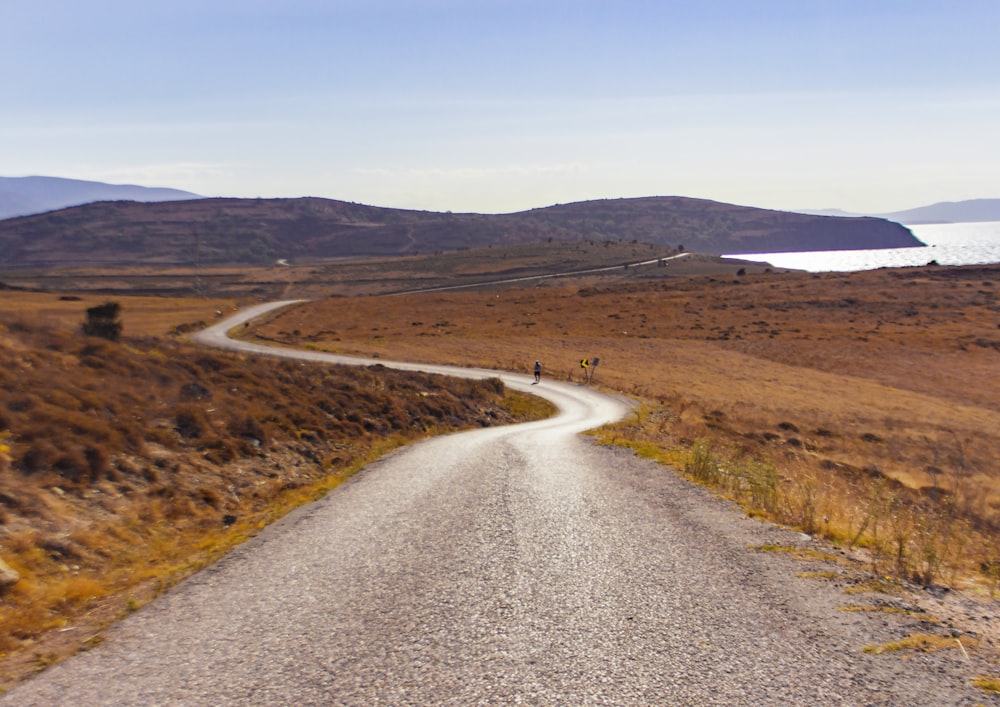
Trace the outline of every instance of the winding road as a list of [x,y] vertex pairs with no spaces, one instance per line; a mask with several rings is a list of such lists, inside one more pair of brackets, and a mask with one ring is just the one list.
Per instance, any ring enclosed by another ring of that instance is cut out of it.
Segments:
[[[790,560],[746,549],[762,543],[809,544],[805,536],[754,521],[660,467],[624,451],[597,447],[578,433],[629,414],[627,403],[587,388],[501,372],[505,384],[544,396],[558,405],[561,414],[543,421],[449,435],[412,445],[371,465],[323,499],[292,513],[202,572],[107,631],[101,645],[53,667],[0,697],[1,705],[430,705],[526,704],[539,705],[769,705],[964,704],[969,689],[946,675],[929,676],[926,664],[883,659],[860,652],[879,627],[866,617],[836,611],[844,595],[795,574],[803,568]],[[226,339],[224,331],[278,303],[246,310],[198,335],[203,343],[310,360],[377,363],[310,352],[279,350]],[[464,376],[499,375],[490,371],[376,361],[387,366]]]

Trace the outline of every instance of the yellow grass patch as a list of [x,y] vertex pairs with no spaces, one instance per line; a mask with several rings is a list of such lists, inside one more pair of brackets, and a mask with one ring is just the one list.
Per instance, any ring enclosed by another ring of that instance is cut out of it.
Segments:
[[1000,694],[1000,677],[994,676],[978,676],[972,679],[972,684],[977,687],[990,694]]
[[30,323],[76,329],[86,320],[86,309],[111,301],[119,302],[122,307],[123,336],[159,336],[171,334],[179,327],[210,324],[215,320],[217,311],[228,316],[239,306],[239,300],[232,298],[189,298],[128,296],[93,294],[68,295],[0,290],[0,323],[24,318]]
[[929,623],[939,623],[939,620],[930,615],[923,612],[906,609],[898,607],[882,605],[872,606],[860,606],[852,605],[840,607],[838,610],[848,612],[860,612],[883,613],[902,615],[917,619]]
[[864,647],[863,652],[877,655],[902,651],[907,651],[927,653],[948,649],[955,649],[963,651],[976,646],[979,642],[969,638],[961,639],[948,636],[941,636],[926,634],[914,634],[897,641]]

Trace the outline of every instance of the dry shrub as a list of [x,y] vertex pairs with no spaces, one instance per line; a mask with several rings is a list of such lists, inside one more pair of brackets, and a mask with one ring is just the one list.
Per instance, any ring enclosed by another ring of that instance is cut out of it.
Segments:
[[174,412],[175,429],[181,437],[187,440],[202,438],[211,428],[211,424],[208,420],[202,407],[198,405],[185,403],[177,406]]
[[684,464],[684,472],[701,483],[723,489],[727,494],[744,503],[755,512],[774,516],[778,511],[781,498],[779,489],[781,479],[773,465],[759,460],[740,458],[725,451],[720,454],[712,442],[704,439],[698,441],[689,452],[688,460]]
[[219,508],[222,503],[222,497],[217,489],[205,486],[198,489],[198,494],[202,502],[214,509]]
[[74,528],[68,535],[68,540],[76,545],[83,554],[109,556],[110,550],[107,543],[107,536],[92,525]]
[[55,460],[60,452],[54,444],[47,439],[37,439],[26,445],[18,445],[15,449],[16,454],[15,463],[20,470],[29,474],[52,468]]
[[22,647],[23,643],[31,640],[38,633],[39,627],[46,627],[51,624],[50,609],[41,603],[31,600],[37,593],[37,589],[29,582],[23,580],[15,587],[19,596],[0,606],[0,624],[6,629],[0,633],[0,652],[8,653]]
[[230,439],[221,437],[213,434],[212,436],[204,438],[199,443],[198,448],[202,450],[204,458],[213,464],[221,465],[232,461],[240,456],[242,448],[240,444],[232,442]]
[[73,483],[78,484],[89,480],[89,466],[83,449],[75,446],[66,448],[59,452],[52,462],[52,468],[61,476]]
[[250,413],[241,411],[236,415],[230,418],[228,425],[229,434],[234,437],[250,440],[256,440],[262,444],[267,441],[268,437],[267,431],[259,419]]
[[65,579],[60,586],[55,587],[58,603],[54,608],[64,611],[68,609],[77,609],[96,599],[106,595],[107,587],[103,582],[96,578],[83,576],[76,576]]

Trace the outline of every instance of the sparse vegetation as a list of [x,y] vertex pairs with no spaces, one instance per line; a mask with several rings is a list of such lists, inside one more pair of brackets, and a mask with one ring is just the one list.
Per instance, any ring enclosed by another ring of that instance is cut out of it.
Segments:
[[[532,273],[550,267],[538,246],[452,254],[438,261],[406,259],[249,272],[215,270],[212,291],[274,296],[337,294],[270,317],[244,334],[266,342],[360,355],[522,371],[541,359],[547,378],[582,382],[580,359],[600,357],[595,383],[642,400],[636,415],[596,436],[683,471],[745,505],[747,512],[826,538],[846,552],[867,557],[872,576],[845,591],[895,593],[911,579],[994,593],[1000,578],[1000,475],[994,450],[1000,448],[998,267],[928,268],[825,275],[783,273],[686,257],[689,277],[678,277],[673,265],[481,291],[346,299],[342,294],[388,290],[527,267]],[[15,555],[23,578],[4,598],[5,621],[57,627],[68,611],[112,618],[249,535],[273,516],[323,491],[379,450],[437,426],[501,420],[460,405],[421,406],[480,394],[498,403],[491,391],[470,392],[429,379],[414,408],[390,372],[364,368],[341,380],[331,367],[312,371],[291,362],[259,371],[251,360],[193,350],[179,343],[141,336],[191,330],[233,306],[233,300],[156,300],[157,317],[136,317],[137,301],[120,295],[126,340],[116,343],[71,335],[91,301],[59,301],[45,293],[0,292],[0,385],[16,385],[0,404],[0,478],[26,484],[15,493],[0,487],[0,555]],[[632,258],[645,246],[613,244],[552,245],[591,263],[601,249]],[[191,273],[179,271],[122,281],[124,289],[155,280],[190,289]],[[130,546],[143,552],[118,554],[127,572],[97,575],[90,564]],[[117,604],[98,599],[91,583],[130,582]],[[79,579],[30,604],[49,577]],[[86,517],[86,510],[115,521],[49,526],[51,520]],[[507,400],[515,415],[540,414],[530,399]],[[260,401],[286,397],[305,403],[306,414],[282,403],[264,409]],[[41,274],[37,282],[75,282],[73,273]],[[20,310],[51,324],[34,328]],[[91,283],[107,283],[119,274],[107,271]],[[121,384],[129,375],[143,379],[143,386]],[[46,379],[73,383],[47,389]]]
[[[392,298],[356,298],[344,309],[336,299],[320,300],[283,313],[255,331],[259,338],[292,346],[305,342],[328,351],[527,371],[528,363],[539,358],[553,377],[581,382],[580,359],[599,355],[598,383],[644,400],[643,413],[601,432],[600,438],[677,467],[746,505],[747,511],[867,553],[874,574],[993,590],[1000,549],[1000,475],[994,451],[1000,447],[1000,379],[996,378],[997,349],[974,342],[997,340],[998,288],[982,286],[999,279],[1000,267],[918,268],[841,274],[749,273],[660,280],[655,269],[628,282],[461,293],[438,293]],[[447,320],[446,330],[431,326]]]
[[972,684],[989,694],[1000,694],[1000,677],[992,676],[977,676],[972,680]]
[[959,638],[928,634],[913,634],[902,639],[884,644],[867,646],[863,650],[864,652],[878,655],[886,653],[893,653],[901,651],[907,651],[927,653],[945,649],[954,649],[963,651],[976,645],[976,640],[967,637],[964,642]]
[[[22,318],[9,318],[0,326],[0,556],[21,578],[0,594],[0,685],[16,676],[34,660],[24,651],[48,635],[68,643],[87,631],[51,632],[82,621],[93,630],[205,564],[285,512],[328,491],[368,461],[405,442],[438,432],[537,418],[551,413],[548,404],[508,392],[498,379],[478,381],[393,371],[380,366],[364,368],[312,365],[208,351],[168,339],[128,338],[118,342],[79,335],[73,328],[35,325]],[[37,665],[49,664],[48,651],[33,647]]]
[[700,440],[694,444],[683,467],[683,471],[694,480],[722,490],[729,496],[742,503],[754,513],[773,516],[778,512],[779,486],[780,477],[772,464],[755,460],[742,460],[731,454],[721,457],[717,455],[710,441]]

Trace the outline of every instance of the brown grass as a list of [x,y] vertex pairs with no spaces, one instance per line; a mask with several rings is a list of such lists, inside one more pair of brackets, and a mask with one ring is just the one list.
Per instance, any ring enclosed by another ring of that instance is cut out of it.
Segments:
[[581,358],[599,357],[594,383],[645,399],[646,410],[606,434],[606,439],[659,448],[663,459],[682,467],[696,466],[690,455],[702,444],[729,492],[755,512],[870,552],[875,569],[925,581],[988,583],[979,568],[993,566],[1000,555],[997,535],[1000,487],[996,450],[1000,448],[1000,298],[1000,266],[959,268],[917,268],[848,274],[768,274],[671,280],[653,279],[602,286],[536,286],[526,289],[323,300],[293,308],[258,329],[257,335],[266,340],[352,354],[526,371],[536,358],[543,362],[546,377],[582,382]]
[[[85,319],[85,309],[112,300],[122,304],[123,335],[127,337],[160,336],[172,334],[180,327],[182,331],[201,327],[215,320],[217,311],[229,316],[243,300],[231,297],[210,298],[110,295],[86,293],[65,295],[48,292],[21,292],[0,289],[0,323],[22,322],[76,331]],[[123,287],[136,280],[117,274],[117,278]]]
[[993,695],[1000,694],[1000,677],[994,676],[978,676],[972,679],[972,684],[987,693]]
[[[392,371],[379,366],[359,369],[244,357],[197,348],[172,339],[126,338],[116,343],[81,335],[75,328],[30,324],[26,308],[0,325],[0,555],[22,578],[0,597],[0,687],[76,647],[97,628],[215,558],[285,512],[328,491],[369,460],[399,445],[434,433],[536,418],[550,413],[548,407],[506,390],[499,380],[474,381]],[[166,310],[157,303],[149,322],[165,323]],[[174,316],[189,316],[195,307]]]
[[961,651],[977,646],[977,639],[966,637],[964,641],[956,637],[925,634],[913,634],[897,641],[878,645],[866,646],[862,652],[878,655],[903,651],[922,653],[929,653],[947,649],[955,649]]
[[[675,265],[476,291],[389,297],[332,297],[279,314],[255,332],[266,341],[378,357],[492,367],[525,372],[540,358],[546,379],[583,381],[580,358],[600,356],[593,383],[641,398],[636,415],[600,435],[711,483],[758,514],[868,553],[880,592],[895,585],[886,575],[995,590],[1000,567],[997,526],[1000,492],[995,450],[1000,448],[998,268],[925,268],[825,276],[772,272],[695,256]],[[100,626],[206,562],[292,506],[321,493],[380,449],[434,429],[504,419],[495,391],[478,391],[494,402],[476,410],[460,402],[470,393],[437,379],[392,378],[387,371],[368,371],[386,385],[357,388],[330,368],[267,364],[190,349],[175,341],[141,338],[186,330],[231,309],[238,295],[281,297],[402,289],[404,285],[552,269],[550,254],[531,250],[450,254],[441,259],[395,259],[331,266],[232,271],[120,272],[37,274],[39,282],[76,282],[108,290],[117,278],[121,289],[189,289],[198,282],[219,299],[113,298],[123,304],[125,339],[119,344],[79,339],[84,309],[112,298],[81,292],[82,302],[52,294],[0,291],[0,376],[0,550],[24,577],[0,602],[4,680],[47,664],[85,641],[94,631],[44,632],[67,624]],[[575,265],[641,255],[636,246],[619,243],[559,252]],[[526,399],[507,400],[504,407],[527,417],[541,413]],[[267,408],[259,402],[287,395],[306,406]],[[444,398],[438,408],[411,406],[415,384],[421,403]]]
[[[553,273],[575,272],[617,266],[621,269],[571,277],[575,284],[599,283],[617,279],[689,277],[693,275],[751,273],[772,270],[771,266],[690,253],[661,267],[655,264],[625,269],[621,265],[660,259],[677,252],[672,249],[640,242],[603,240],[568,243],[538,243],[501,246],[478,250],[458,250],[431,255],[339,259],[291,265],[251,267],[83,267],[37,270],[0,270],[0,303],[5,299],[4,285],[54,292],[74,292],[95,304],[109,297],[134,299],[139,295],[155,295],[184,309],[197,305],[199,301],[209,304],[194,316],[174,320],[171,326],[204,320],[209,321],[214,309],[225,311],[226,302],[269,299],[316,298],[337,295],[380,294],[425,288],[505,281],[518,278],[542,277],[549,282],[565,281],[565,277],[552,278]],[[126,312],[143,311],[154,304],[148,296],[125,306]],[[51,308],[58,295],[36,293],[43,307]],[[17,303],[31,292],[8,294]],[[524,281],[509,286],[526,287]],[[126,333],[131,330],[126,320]]]

